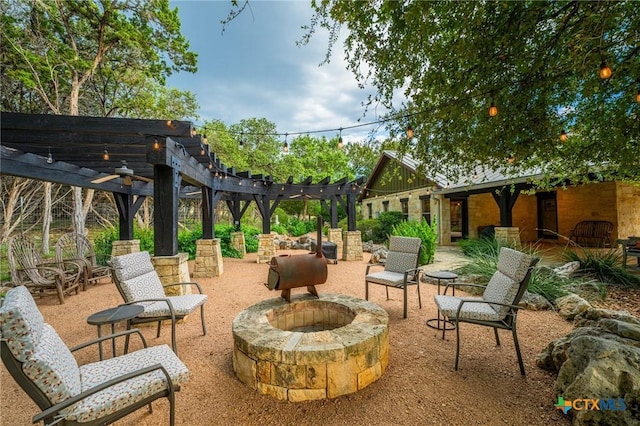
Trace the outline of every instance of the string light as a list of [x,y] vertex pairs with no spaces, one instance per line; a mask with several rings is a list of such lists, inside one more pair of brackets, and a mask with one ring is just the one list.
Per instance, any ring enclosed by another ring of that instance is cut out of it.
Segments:
[[492,100],[489,110],[489,114],[491,117],[495,117],[498,113],[498,108],[496,107],[494,102]]
[[174,128],[175,126],[174,122],[172,121],[174,120],[167,120],[166,123],[169,128]]
[[637,93],[635,98],[636,100],[636,102],[640,103],[640,88]]
[[206,133],[205,133],[203,137],[203,143],[208,144],[208,141]]
[[601,79],[607,79],[611,77],[612,75],[612,71],[610,67],[607,64],[605,60],[602,60],[599,71],[599,75]]
[[201,146],[201,148],[200,155],[203,156],[207,153],[206,152],[204,146]]
[[343,147],[342,130],[342,128],[339,129],[338,147],[340,149],[344,148]]
[[568,137],[568,136],[565,130],[562,130],[559,137],[560,141],[564,142],[567,141]]
[[289,148],[287,140],[288,134],[289,133],[285,134],[285,141],[283,145],[283,151],[284,153],[288,153],[289,152]]
[[407,137],[408,139],[412,139],[414,136],[414,131],[411,125],[408,125],[406,132]]
[[108,161],[110,158],[109,152],[108,151],[106,145],[104,147],[103,156],[103,160]]
[[156,150],[158,150],[160,147],[159,143],[157,139],[158,138],[154,139],[154,143],[153,148]]
[[46,161],[48,164],[52,164],[53,163],[53,159],[51,151],[51,147],[49,145],[48,150],[48,156]]

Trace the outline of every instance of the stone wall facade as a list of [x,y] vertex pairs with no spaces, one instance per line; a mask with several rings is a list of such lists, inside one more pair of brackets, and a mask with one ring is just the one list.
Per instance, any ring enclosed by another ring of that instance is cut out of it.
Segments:
[[337,259],[342,259],[343,245],[342,232],[343,232],[341,228],[330,228],[328,231],[328,241],[335,243],[337,246]]
[[617,204],[618,209],[617,214],[617,225],[618,227],[617,238],[626,238],[632,236],[640,236],[640,186],[636,186],[626,183],[619,182],[616,184]]
[[[191,282],[188,264],[188,253],[179,253],[174,256],[153,256],[151,260],[162,284],[184,283]],[[176,295],[191,294],[192,291],[191,286],[176,286],[165,289],[166,295],[171,296]]]
[[258,234],[258,250],[256,259],[256,263],[269,263],[276,254],[275,236],[274,232],[269,234]]
[[113,241],[112,245],[112,249],[111,256],[113,257],[128,254],[140,252],[140,240],[135,239],[133,240],[119,240]]
[[245,236],[243,232],[234,232],[230,234],[231,240],[231,247],[238,251],[241,255],[241,258],[244,258],[246,255],[246,251]]
[[223,260],[221,252],[220,239],[216,237],[215,239],[205,240],[196,240],[196,255],[193,276],[197,278],[217,277],[223,274]]
[[346,261],[359,261],[363,260],[363,251],[361,235],[361,231],[345,231],[344,236],[343,255],[342,259]]

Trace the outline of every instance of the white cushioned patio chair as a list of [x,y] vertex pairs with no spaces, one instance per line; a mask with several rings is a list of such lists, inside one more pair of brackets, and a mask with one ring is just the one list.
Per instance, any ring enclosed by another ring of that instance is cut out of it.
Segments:
[[[130,330],[102,337],[69,349],[50,325],[45,322],[30,293],[23,285],[8,290],[0,309],[0,354],[4,364],[14,379],[42,411],[33,417],[33,423],[43,422],[48,425],[102,425],[111,423],[147,405],[152,411],[151,402],[159,398],[168,398],[170,405],[170,425],[175,423],[175,393],[188,378],[189,373],[187,368],[166,344],[147,348],[142,335],[136,330]],[[73,354],[77,350],[108,340],[125,337],[138,333],[145,348],[121,356],[79,366]]]
[[[206,335],[206,327],[204,317],[204,304],[209,297],[203,293],[199,283],[188,283],[162,284],[158,275],[155,270],[148,252],[143,251],[114,257],[109,261],[112,268],[112,278],[126,304],[137,304],[143,306],[144,310],[141,314],[131,320],[131,324],[136,324],[152,322],[158,322],[157,331],[157,338],[160,334],[162,321],[171,320],[172,336],[172,348],[177,355],[176,333],[175,335],[176,322],[195,311],[199,306],[202,326],[203,335]],[[164,289],[177,286],[195,287],[199,293],[174,296],[167,296]]]
[[[419,306],[421,308],[421,301],[419,281],[419,275],[421,271],[418,267],[419,254],[421,246],[421,239],[412,237],[391,236],[389,242],[389,250],[387,255],[385,264],[377,263],[367,265],[365,276],[365,297],[368,301],[369,293],[369,283],[376,284],[385,285],[387,300],[389,300],[388,288],[391,287],[402,289],[404,293],[404,312],[403,317],[407,319],[407,301],[408,287],[412,285],[416,285],[418,294]],[[370,268],[377,266],[384,266],[384,270],[370,274]]]
[[[512,331],[513,338],[521,374],[525,376],[525,372],[516,331],[516,322],[518,310],[522,308],[518,305],[529,283],[533,269],[539,259],[518,251],[503,246],[499,253],[497,269],[486,286],[463,283],[449,283],[445,289],[444,294],[435,296],[435,301],[440,313],[446,320],[455,326],[456,332],[456,347],[455,370],[458,370],[460,346],[460,323],[468,323],[490,327],[494,329],[496,344],[500,345],[498,333],[498,328]],[[481,297],[460,297],[446,295],[448,289],[456,286],[477,287],[485,288]],[[446,326],[441,337],[445,338]]]

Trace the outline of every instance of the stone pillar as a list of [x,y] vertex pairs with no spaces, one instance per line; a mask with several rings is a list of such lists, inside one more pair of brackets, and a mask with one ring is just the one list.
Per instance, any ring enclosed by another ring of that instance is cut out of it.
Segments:
[[111,256],[113,257],[128,254],[140,252],[140,240],[136,239],[132,240],[119,240],[113,241],[112,245],[112,249]]
[[246,256],[246,252],[245,237],[243,232],[233,232],[230,234],[231,240],[231,247],[238,251],[241,255],[241,258],[244,258]]
[[258,237],[259,241],[258,244],[257,263],[269,263],[272,257],[276,255],[275,244],[275,234],[271,233],[269,234],[259,234]]
[[214,239],[198,240],[196,242],[196,255],[193,276],[197,278],[217,277],[223,274],[223,260],[221,252],[220,239],[215,237]]
[[511,246],[518,247],[521,245],[519,227],[495,227],[495,239],[504,243]]
[[344,236],[343,252],[342,259],[346,261],[363,260],[363,252],[361,236],[361,231],[345,231]]
[[343,246],[342,233],[342,229],[340,228],[330,228],[328,231],[328,241],[332,242],[336,244],[338,249],[337,258],[338,259],[342,258]]
[[[155,256],[151,258],[152,262],[161,282],[165,284],[191,282],[188,266],[188,253],[179,253],[174,256]],[[166,289],[165,290],[166,295],[171,296],[189,294],[193,291],[191,286],[177,286]]]

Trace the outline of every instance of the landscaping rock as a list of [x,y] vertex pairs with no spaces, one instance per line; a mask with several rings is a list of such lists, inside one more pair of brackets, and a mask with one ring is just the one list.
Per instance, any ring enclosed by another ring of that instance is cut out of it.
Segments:
[[528,310],[536,311],[553,309],[552,304],[543,296],[525,291],[525,292],[519,304],[521,306]]
[[575,272],[580,268],[580,262],[578,261],[567,262],[566,264],[559,267],[553,269],[553,272],[557,275],[566,278],[568,278]]
[[389,250],[384,247],[380,247],[373,252],[370,259],[370,263],[385,263],[388,252],[388,251]]
[[592,307],[586,300],[575,294],[571,294],[566,296],[556,299],[555,303],[560,316],[570,321],[574,319],[578,315],[586,311]]
[[363,242],[362,246],[363,252],[373,252],[374,244],[372,240],[365,242]]
[[640,401],[640,320],[623,311],[615,311],[600,309],[589,309],[576,317],[576,324],[590,324],[577,327],[566,336],[550,343],[539,355],[536,363],[540,368],[559,373],[554,388],[557,394],[567,400],[588,398],[593,399],[624,399],[626,410],[569,410],[574,425],[600,424],[615,425],[624,425],[639,424],[637,411]]

